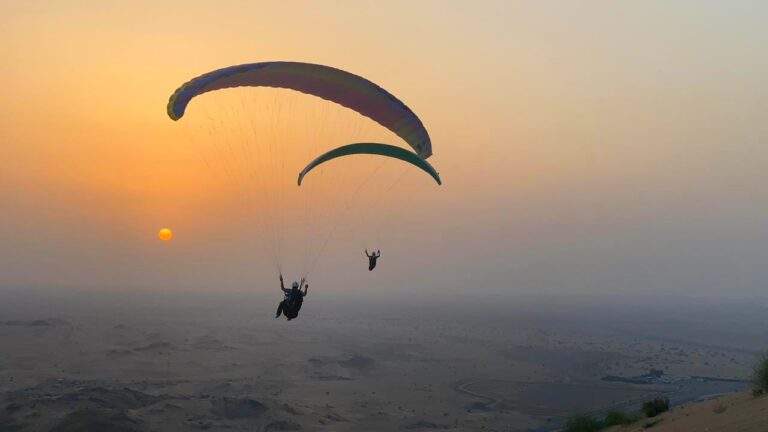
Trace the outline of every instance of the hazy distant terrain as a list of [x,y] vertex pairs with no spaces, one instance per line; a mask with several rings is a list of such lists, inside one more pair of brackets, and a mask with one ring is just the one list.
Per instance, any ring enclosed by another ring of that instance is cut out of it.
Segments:
[[[37,431],[73,431],[88,426],[118,431],[229,430],[508,430],[551,430],[570,414],[617,406],[632,407],[645,398],[661,393],[678,402],[743,388],[758,350],[767,346],[765,302],[749,301],[712,303],[679,299],[613,299],[494,296],[441,299],[414,298],[410,304],[384,299],[344,299],[312,292],[299,319],[291,322],[271,319],[279,296],[157,293],[107,294],[6,290],[0,294],[0,430]],[[651,369],[664,370],[660,377],[643,376]]]

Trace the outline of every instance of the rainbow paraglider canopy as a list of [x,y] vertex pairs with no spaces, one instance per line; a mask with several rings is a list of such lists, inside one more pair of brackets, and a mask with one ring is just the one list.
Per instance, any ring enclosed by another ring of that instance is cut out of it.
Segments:
[[430,137],[421,121],[411,109],[389,92],[372,82],[360,76],[332,67],[314,64],[297,62],[261,62],[227,67],[207,73],[189,81],[177,89],[170,98],[167,109],[170,119],[177,120],[182,117],[189,102],[198,95],[211,91],[242,86],[286,88],[322,98],[351,109],[377,122],[403,139],[421,158],[428,158],[432,153]]

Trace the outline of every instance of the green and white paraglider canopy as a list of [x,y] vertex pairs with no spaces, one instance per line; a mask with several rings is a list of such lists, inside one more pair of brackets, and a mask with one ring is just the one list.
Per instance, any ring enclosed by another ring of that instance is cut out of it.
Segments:
[[298,177],[298,185],[300,186],[304,177],[315,168],[324,163],[337,158],[352,155],[379,155],[401,160],[419,168],[431,176],[436,181],[438,185],[442,184],[439,174],[431,164],[414,153],[400,147],[387,144],[375,143],[354,143],[334,149],[318,157],[309,163],[300,173]]

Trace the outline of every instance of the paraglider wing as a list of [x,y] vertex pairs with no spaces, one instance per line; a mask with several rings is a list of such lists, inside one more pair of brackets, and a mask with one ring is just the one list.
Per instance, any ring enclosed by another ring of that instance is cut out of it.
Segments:
[[403,148],[391,145],[378,143],[356,143],[339,147],[328,152],[318,157],[308,164],[300,173],[298,177],[298,184],[300,186],[305,175],[309,173],[314,168],[326,162],[339,157],[358,154],[368,154],[385,156],[401,160],[409,163],[421,169],[433,177],[436,182],[440,185],[442,184],[438,173],[431,164],[418,155]]
[[215,90],[245,86],[264,86],[290,89],[316,96],[336,103],[351,109],[375,121],[396,134],[408,143],[421,158],[427,158],[432,155],[431,143],[428,133],[421,121],[410,108],[386,90],[364,78],[345,71],[327,66],[296,62],[261,62],[234,66],[213,71],[193,79],[178,88],[169,99],[167,110],[170,119],[177,120],[182,117],[189,102],[198,95]]

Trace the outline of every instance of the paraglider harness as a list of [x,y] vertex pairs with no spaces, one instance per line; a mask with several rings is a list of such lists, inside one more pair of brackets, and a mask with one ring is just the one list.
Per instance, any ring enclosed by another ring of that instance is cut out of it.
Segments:
[[304,292],[303,294],[299,288],[295,293],[287,294],[284,301],[286,306],[283,306],[283,315],[290,320],[296,318],[299,314],[299,310],[301,310],[301,306],[304,302]]
[[[289,320],[296,318],[302,306],[304,294],[301,289],[306,283],[303,277],[296,290],[284,290],[285,297],[282,301],[282,314]],[[281,286],[282,284],[282,275],[281,277]]]

